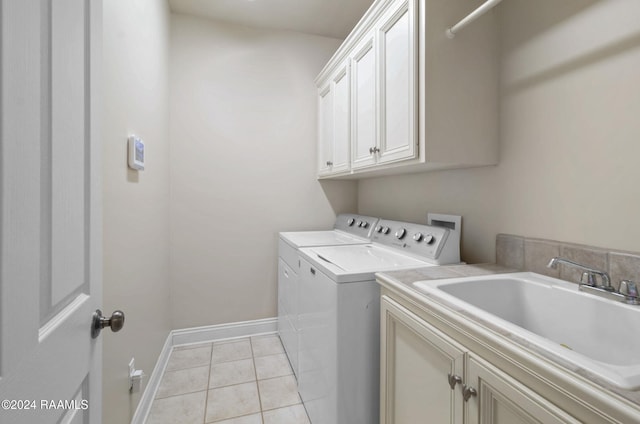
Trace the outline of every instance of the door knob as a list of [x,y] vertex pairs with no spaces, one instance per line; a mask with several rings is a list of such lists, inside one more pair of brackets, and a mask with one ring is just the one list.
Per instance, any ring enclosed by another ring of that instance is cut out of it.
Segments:
[[125,316],[123,312],[119,310],[114,311],[111,317],[108,318],[103,316],[101,310],[97,309],[93,314],[92,319],[92,323],[91,334],[92,338],[96,338],[100,333],[102,329],[106,327],[110,327],[113,332],[118,332],[123,328],[125,320]]

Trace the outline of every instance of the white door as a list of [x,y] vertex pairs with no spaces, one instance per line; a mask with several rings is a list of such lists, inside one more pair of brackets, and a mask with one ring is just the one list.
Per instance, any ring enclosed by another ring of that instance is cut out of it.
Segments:
[[101,252],[100,177],[96,90],[99,80],[102,2],[98,0],[0,0],[0,52],[1,56],[0,89],[0,375],[0,423],[99,423],[101,419],[101,340],[91,338],[91,318],[101,301]]

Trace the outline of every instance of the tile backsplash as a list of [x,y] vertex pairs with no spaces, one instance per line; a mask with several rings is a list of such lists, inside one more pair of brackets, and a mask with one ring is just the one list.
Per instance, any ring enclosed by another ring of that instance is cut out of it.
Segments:
[[530,238],[506,234],[499,234],[496,239],[496,263],[505,267],[538,273],[576,283],[580,281],[581,271],[560,264],[557,269],[551,269],[546,266],[550,259],[556,255],[596,269],[607,271],[611,277],[612,284],[617,288],[621,279],[628,279],[640,283],[640,253],[633,253],[543,239]]

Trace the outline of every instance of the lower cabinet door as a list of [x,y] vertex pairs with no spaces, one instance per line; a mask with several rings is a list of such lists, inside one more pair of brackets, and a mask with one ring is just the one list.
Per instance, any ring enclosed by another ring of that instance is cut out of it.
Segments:
[[463,375],[464,355],[464,348],[444,334],[428,325],[420,318],[387,296],[381,297],[381,424],[418,424],[422,423],[455,424],[462,424],[463,416],[461,383]]
[[465,381],[468,388],[475,390],[475,394],[468,397],[466,408],[466,417],[465,424],[552,424],[566,423],[577,424],[581,423],[555,405],[485,361],[470,353],[467,363],[467,375]]

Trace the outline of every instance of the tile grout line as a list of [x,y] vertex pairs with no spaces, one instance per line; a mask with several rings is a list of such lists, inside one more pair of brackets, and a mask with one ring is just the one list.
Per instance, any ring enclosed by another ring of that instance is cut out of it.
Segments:
[[175,394],[161,397],[157,398],[159,397],[154,398],[154,402],[156,400],[162,400],[176,397],[186,395],[188,395],[196,393],[199,393],[205,390],[193,390],[195,391],[191,391],[183,393]]
[[167,373],[172,373],[181,371],[192,370],[197,368],[201,368],[209,366],[209,364],[204,364],[204,363],[199,365],[182,368],[177,369],[165,370],[163,374],[163,378]]
[[[213,346],[212,349],[212,357],[210,366],[211,368],[215,365],[248,360],[251,360],[252,364],[254,367],[254,380],[252,381],[240,382],[214,388],[215,389],[219,389],[223,388],[236,386],[240,385],[249,384],[253,381],[256,386],[260,408],[259,412],[262,421],[262,411],[260,398],[259,391],[257,384],[257,377],[256,366],[253,354],[253,348],[251,342],[250,336],[246,337],[246,338],[249,343],[251,352],[251,357],[238,359],[237,357],[235,358],[220,362],[213,363]],[[210,424],[212,424],[231,419],[235,419],[240,417],[249,416],[257,412],[250,412],[252,413],[245,414],[235,417],[230,417],[215,421]],[[209,384],[210,386],[211,373],[210,371],[209,380]],[[237,341],[242,341],[242,339],[238,339]]]
[[[308,415],[306,408],[298,394],[298,399],[297,403],[286,405],[281,405],[277,407],[264,410],[262,403],[259,381],[266,381],[291,377],[295,378],[291,368],[289,359],[283,351],[260,356],[256,357],[255,350],[253,344],[252,335],[245,338],[249,341],[251,354],[251,360],[254,367],[254,375],[259,404],[259,412],[262,424],[265,420],[264,412],[269,412],[274,410],[291,408],[300,405],[303,407],[304,412],[308,420]],[[260,358],[277,356],[282,354],[286,357],[291,373],[286,375],[269,377],[259,380],[257,374],[257,365],[256,360]],[[208,368],[207,383],[205,389],[204,411],[203,424],[207,424],[206,415],[208,408],[208,398],[211,390],[210,386],[212,378],[214,343],[208,345],[210,349],[210,358],[207,364],[202,364],[164,372],[162,378],[168,373],[206,367]],[[166,399],[201,392],[196,390],[191,392],[176,394],[164,397],[158,399]],[[219,387],[228,387],[236,385],[247,384],[242,382]],[[220,362],[225,363],[237,361],[240,359],[235,358],[231,360]],[[198,346],[199,349],[208,346]],[[172,348],[171,355],[175,352]],[[246,414],[242,416],[248,416],[252,414]],[[281,342],[278,336],[281,347]],[[152,401],[157,401],[157,398]],[[217,423],[217,421],[211,423]]]
[[253,341],[251,337],[249,337],[249,339],[251,350],[252,356],[252,360],[254,367],[254,372],[256,380],[255,381],[257,390],[260,409],[260,415],[262,423],[264,424],[264,417],[262,404],[260,392],[260,387],[258,383],[257,371],[257,367],[255,361],[255,356],[253,346]]
[[187,344],[174,346],[172,348],[173,351],[179,351],[190,350],[200,348],[206,348],[207,346],[211,346],[213,342],[206,342],[202,343],[199,343],[191,345],[185,345]]
[[[277,376],[265,378],[258,381],[265,381],[285,378],[288,377],[293,377],[296,382],[297,387],[297,380],[294,373],[287,355],[281,340],[279,336],[276,335],[279,343],[282,348],[282,352],[267,354],[269,355],[263,355],[258,358],[262,358],[270,356],[282,355],[284,354],[290,369],[292,373],[282,376]],[[285,409],[292,408],[298,405],[302,406],[306,415],[308,420],[308,414],[305,407],[299,394],[296,389],[296,393],[298,400],[296,403],[287,405],[281,405],[274,408],[264,410],[261,403],[261,411],[264,424],[264,412],[268,412],[277,410],[281,409]],[[257,366],[256,368],[256,379],[257,377]],[[255,363],[255,356],[254,361]]]
[[205,400],[204,409],[203,424],[206,424],[206,417],[208,406],[209,387],[211,378],[212,361],[213,349],[213,342],[211,345],[210,359],[209,362],[209,368],[207,380]]

